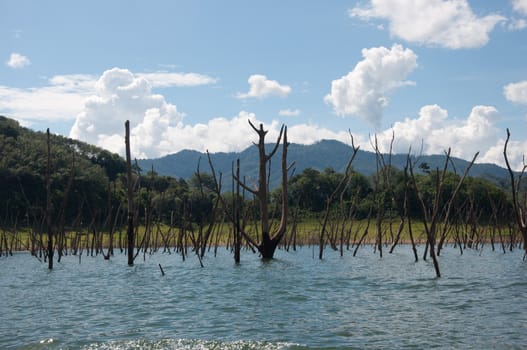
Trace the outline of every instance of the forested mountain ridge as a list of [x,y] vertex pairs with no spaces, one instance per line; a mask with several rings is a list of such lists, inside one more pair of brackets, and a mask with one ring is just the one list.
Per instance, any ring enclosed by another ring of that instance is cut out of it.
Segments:
[[[288,159],[294,163],[295,173],[301,173],[304,169],[311,168],[321,171],[327,168],[331,168],[338,172],[343,172],[352,153],[352,147],[336,140],[323,140],[311,145],[291,144],[288,149]],[[157,174],[187,179],[191,178],[197,169],[198,161],[200,162],[200,171],[205,173],[210,172],[207,155],[206,153],[190,150],[185,150],[155,159],[138,159],[139,166],[144,170],[150,171],[153,167]],[[240,153],[210,153],[216,171],[223,173],[225,179],[230,176],[233,162],[240,158],[241,173],[253,180],[257,179],[258,160],[257,147],[251,146]],[[505,187],[508,180],[508,171],[494,164],[475,163],[468,174],[473,177],[480,177]],[[375,153],[360,150],[353,163],[353,170],[368,177],[375,174],[377,161]],[[413,159],[416,168],[421,164],[431,170],[444,167],[445,155],[423,155]],[[460,174],[464,172],[470,162],[457,158],[450,158],[456,169],[450,164],[449,169]],[[407,154],[392,154],[391,163],[395,168],[402,169],[406,166]],[[279,186],[279,167],[277,163],[271,171],[271,188]],[[384,159],[387,163],[389,158],[386,154]]]

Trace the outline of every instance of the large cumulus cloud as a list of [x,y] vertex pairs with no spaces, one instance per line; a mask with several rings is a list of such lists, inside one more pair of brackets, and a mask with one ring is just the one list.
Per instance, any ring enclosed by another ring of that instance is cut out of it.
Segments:
[[380,127],[384,108],[389,104],[388,94],[396,88],[414,83],[405,79],[417,66],[417,56],[413,51],[396,44],[389,49],[385,47],[378,47],[362,50],[363,60],[356,64],[353,70],[346,75],[332,82],[331,87],[331,92],[325,96],[325,101],[333,106],[335,112],[342,116],[351,115],[360,117],[366,120],[376,127]]
[[[123,135],[124,121],[129,120],[132,125],[137,125],[135,131],[136,135],[138,126],[144,131],[139,139],[144,149],[158,147],[156,138],[167,127],[181,122],[183,115],[177,111],[176,106],[166,102],[163,96],[152,93],[151,84],[144,78],[135,76],[129,71],[125,69],[114,68],[104,72],[95,85],[95,94],[87,99],[70,132],[70,137],[82,140],[86,142],[104,147],[113,151],[121,153],[124,146],[122,139],[119,135]],[[143,155],[151,152],[147,150]],[[137,151],[137,142],[134,142]]]

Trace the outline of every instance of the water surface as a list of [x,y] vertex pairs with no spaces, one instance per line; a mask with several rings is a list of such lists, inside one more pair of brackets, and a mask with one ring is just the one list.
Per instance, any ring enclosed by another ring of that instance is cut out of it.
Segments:
[[[394,254],[385,254],[382,259],[367,246],[354,258],[349,251],[342,257],[328,250],[321,262],[312,247],[305,247],[295,252],[278,251],[275,261],[262,261],[250,252],[243,252],[241,265],[235,265],[231,253],[221,248],[215,258],[212,252],[204,259],[204,269],[193,255],[183,262],[180,255],[161,253],[138,257],[134,267],[127,267],[124,253],[106,261],[101,257],[86,257],[68,256],[50,272],[45,264],[25,253],[0,258],[0,349],[293,349],[466,348],[521,349],[527,347],[527,265],[520,250],[505,254],[488,250],[460,252],[450,247],[443,251],[440,261],[443,278],[436,279],[431,261],[414,263],[410,246],[399,246]],[[157,264],[162,264],[165,273],[163,277]]]

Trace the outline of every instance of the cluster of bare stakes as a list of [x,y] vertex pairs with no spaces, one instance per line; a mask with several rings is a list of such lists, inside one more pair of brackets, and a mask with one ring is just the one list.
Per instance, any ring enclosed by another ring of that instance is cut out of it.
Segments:
[[[368,244],[381,258],[386,251],[391,254],[400,242],[411,247],[416,262],[421,258],[417,248],[424,246],[421,256],[423,260],[432,259],[436,277],[441,276],[438,258],[444,245],[451,242],[463,254],[464,249],[479,248],[488,243],[495,249],[505,251],[521,246],[527,255],[527,199],[521,183],[526,166],[519,172],[512,171],[507,154],[510,133],[508,129],[503,153],[510,179],[511,208],[505,210],[502,203],[492,203],[492,213],[483,226],[479,224],[481,213],[477,199],[469,197],[461,204],[457,199],[460,190],[478,156],[477,152],[461,175],[457,175],[450,149],[446,150],[443,168],[424,169],[434,180],[432,193],[423,193],[416,175],[416,159],[409,150],[405,168],[396,173],[392,163],[393,134],[389,152],[382,153],[375,137],[371,142],[377,161],[368,213],[365,218],[359,219],[357,215],[361,197],[359,186],[349,195],[353,164],[359,150],[350,134],[352,147],[343,176],[326,198],[322,214],[310,228],[303,230],[298,209],[290,206],[288,183],[294,169],[294,163],[288,163],[288,148],[287,127],[282,125],[276,142],[267,145],[265,139],[268,132],[262,124],[255,126],[249,119],[249,125],[258,136],[258,180],[240,176],[240,159],[232,164],[232,174],[225,185],[222,173],[216,171],[211,156],[207,151],[209,173],[201,173],[199,161],[195,172],[202,201],[211,201],[209,217],[193,218],[190,204],[183,204],[182,217],[176,218],[174,212],[169,213],[170,223],[164,223],[148,201],[152,200],[146,193],[146,206],[134,206],[134,199],[143,175],[131,162],[129,121],[125,123],[126,169],[126,200],[117,205],[109,203],[106,209],[94,210],[90,223],[83,223],[80,214],[67,226],[65,211],[75,172],[75,157],[71,163],[70,178],[64,191],[61,207],[53,209],[51,199],[51,152],[49,128],[47,132],[46,208],[27,215],[29,234],[23,238],[17,232],[17,222],[10,229],[2,227],[0,239],[0,255],[10,254],[17,249],[25,249],[53,269],[53,262],[68,254],[78,256],[80,262],[83,255],[100,255],[108,260],[118,252],[127,254],[129,266],[134,265],[135,259],[159,252],[180,255],[184,261],[190,254],[195,256],[203,268],[204,254],[212,251],[215,255],[219,247],[231,250],[236,263],[240,263],[241,251],[245,249],[259,254],[262,259],[273,259],[276,249],[295,250],[301,245],[318,246],[318,257],[322,260],[326,249],[339,252],[341,256],[348,250],[355,256],[359,248]],[[270,178],[272,159],[277,158],[281,153],[279,197],[271,204]],[[419,223],[409,214],[410,201],[417,202],[422,218]],[[504,225],[500,212],[511,211],[511,219]],[[455,178],[453,182],[449,166],[454,169]],[[395,193],[395,183],[402,187]],[[142,215],[142,223],[137,219]]]

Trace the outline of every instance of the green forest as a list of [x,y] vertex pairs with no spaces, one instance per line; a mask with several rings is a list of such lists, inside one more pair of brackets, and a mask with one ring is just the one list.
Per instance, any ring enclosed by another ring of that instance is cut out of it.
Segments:
[[[408,164],[403,170],[389,164],[390,155],[377,152],[377,174],[366,176],[355,171],[350,158],[346,172],[337,172],[331,168],[320,170],[309,168],[291,176],[291,166],[284,171],[286,185],[265,190],[266,212],[271,228],[278,225],[286,207],[287,230],[281,235],[278,244],[320,244],[320,257],[324,247],[345,248],[363,243],[375,243],[381,252],[383,247],[403,242],[429,241],[426,234],[430,228],[434,230],[434,243],[453,242],[464,246],[489,242],[504,249],[521,243],[521,228],[516,225],[518,202],[522,196],[517,186],[512,188],[515,196],[511,195],[511,179],[504,179],[503,186],[478,177],[447,171],[447,167],[432,169],[426,163]],[[32,131],[5,117],[0,117],[0,195],[2,199],[0,210],[0,255],[21,249],[45,256],[46,232],[51,229],[57,238],[54,247],[60,254],[90,248],[92,253],[113,254],[116,246],[123,249],[128,207],[126,161],[118,155],[94,146],[50,133],[48,146],[46,133]],[[204,254],[206,246],[236,243],[233,227],[243,232],[241,246],[257,247],[261,228],[254,223],[262,221],[262,190],[253,190],[261,180],[238,177],[226,178],[214,172],[214,163],[202,158],[189,179],[159,176],[154,169],[140,169],[136,162],[131,161],[135,228],[138,247],[153,249],[187,248]],[[269,148],[260,134],[264,150]],[[233,175],[237,171],[233,163]],[[46,229],[48,218],[51,225]]]

